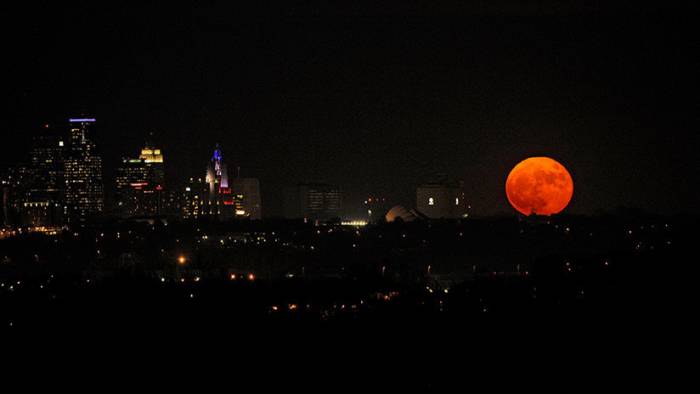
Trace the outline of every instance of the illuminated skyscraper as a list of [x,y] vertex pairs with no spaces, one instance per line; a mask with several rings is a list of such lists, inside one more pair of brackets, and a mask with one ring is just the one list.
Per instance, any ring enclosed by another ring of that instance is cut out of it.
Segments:
[[148,188],[148,171],[142,159],[122,158],[122,164],[117,168],[116,177],[116,203],[117,213],[123,217],[144,216],[144,202],[143,194],[144,190]]
[[87,218],[102,213],[104,206],[104,197],[102,173],[102,161],[97,151],[93,137],[95,118],[70,118],[69,123],[69,136],[67,156],[65,162],[66,200],[69,221],[73,223],[84,222]]
[[160,149],[145,147],[138,158],[123,158],[121,166],[117,169],[116,186],[117,191],[116,196],[117,212],[123,217],[146,216],[159,216],[162,212],[164,189],[164,158]]
[[254,219],[260,219],[261,211],[259,184],[258,180],[253,178],[241,178],[229,179],[227,166],[224,161],[222,152],[218,143],[207,166],[205,178],[190,178],[189,182],[184,191],[181,205],[183,218],[200,218],[207,217],[225,220],[237,218]]
[[229,186],[227,167],[223,160],[222,152],[218,144],[217,144],[207,169],[205,181],[209,187],[208,200],[208,215],[217,217],[224,220],[233,218],[237,209],[235,198]]
[[150,147],[148,145],[142,149],[139,157],[145,164],[148,169],[148,180],[151,185],[155,186],[159,185],[164,188],[165,184],[164,157],[161,149]]

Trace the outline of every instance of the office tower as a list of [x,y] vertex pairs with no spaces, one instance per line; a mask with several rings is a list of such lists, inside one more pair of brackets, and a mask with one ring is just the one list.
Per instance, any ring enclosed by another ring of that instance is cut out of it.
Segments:
[[66,200],[68,218],[71,223],[82,223],[89,218],[102,212],[104,205],[104,197],[102,177],[102,162],[95,145],[94,138],[94,126],[96,122],[94,118],[70,118],[69,123],[69,136],[65,162]]
[[165,187],[164,156],[161,150],[162,149],[150,147],[147,143],[147,146],[141,150],[141,153],[139,157],[144,163],[148,171],[148,180],[150,185]]
[[121,165],[117,168],[116,177],[116,204],[117,212],[120,216],[125,217],[144,216],[144,198],[143,193],[148,187],[148,171],[142,159],[127,158],[123,158]]
[[162,214],[164,190],[164,158],[160,149],[153,148],[146,146],[138,158],[123,158],[122,163],[117,170],[116,183],[116,198],[117,212],[123,217],[157,216]]
[[301,218],[317,220],[327,220],[339,217],[342,204],[342,194],[339,186],[320,183],[306,183],[285,189],[285,200],[284,209],[286,218]]
[[32,147],[30,153],[30,163],[29,170],[31,177],[27,183],[26,197],[22,204],[21,210],[22,224],[33,226],[59,226],[63,224],[64,220],[65,191],[66,185],[64,174],[65,164],[64,160],[66,147],[65,142],[65,133],[57,131],[46,124],[32,136]]
[[418,187],[416,192],[417,204],[417,211],[431,219],[448,218],[459,218],[468,216],[468,207],[461,183],[447,182],[445,179],[440,181],[423,184]]

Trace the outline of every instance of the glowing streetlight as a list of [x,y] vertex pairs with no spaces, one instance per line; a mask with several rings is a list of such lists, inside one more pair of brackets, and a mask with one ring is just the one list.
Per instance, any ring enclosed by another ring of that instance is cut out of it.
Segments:
[[179,265],[185,265],[187,261],[185,256],[184,255],[180,255],[177,260]]

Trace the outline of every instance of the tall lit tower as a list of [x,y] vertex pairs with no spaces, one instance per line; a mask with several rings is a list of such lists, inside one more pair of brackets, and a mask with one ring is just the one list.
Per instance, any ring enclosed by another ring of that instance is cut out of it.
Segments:
[[102,175],[102,161],[97,151],[93,137],[95,118],[70,118],[69,123],[70,127],[68,152],[65,163],[66,199],[69,221],[74,222],[83,222],[89,217],[101,213],[104,206],[104,195]]
[[205,181],[209,187],[208,203],[209,209],[208,214],[216,216],[222,219],[229,219],[233,217],[236,209],[235,204],[234,197],[229,186],[227,167],[223,160],[223,156],[219,145],[217,144],[207,169]]
[[143,216],[156,216],[162,213],[164,183],[164,158],[161,150],[148,145],[141,150],[139,158],[123,158],[121,166],[117,168],[116,185],[116,207],[119,214],[126,217]]
[[210,189],[210,201],[214,199],[217,191],[216,189],[223,188],[228,188],[228,179],[227,168],[223,161],[223,156],[219,145],[217,144],[209,164],[207,168],[206,181],[209,185]]

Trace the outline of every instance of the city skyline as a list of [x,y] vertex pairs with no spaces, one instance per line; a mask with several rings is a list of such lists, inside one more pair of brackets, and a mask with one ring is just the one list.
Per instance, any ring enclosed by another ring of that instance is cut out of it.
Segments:
[[[104,147],[105,176],[113,176],[116,162],[153,131],[172,160],[174,174],[193,171],[217,142],[227,147],[228,155],[250,175],[259,178],[267,202],[266,215],[281,215],[284,184],[319,181],[342,185],[348,200],[359,204],[367,195],[380,194],[406,206],[413,205],[414,187],[441,172],[464,182],[476,211],[492,214],[512,212],[501,190],[509,169],[525,157],[546,155],[567,164],[578,187],[568,211],[585,214],[627,207],[662,213],[696,212],[697,120],[692,109],[693,85],[697,82],[686,37],[692,23],[684,13],[671,8],[658,11],[641,7],[621,18],[623,10],[602,6],[556,8],[547,12],[526,7],[440,7],[424,15],[411,7],[396,14],[375,8],[334,10],[326,17],[313,17],[313,9],[280,9],[261,9],[239,14],[223,5],[161,9],[146,5],[124,10],[60,7],[17,20],[38,33],[22,46],[14,46],[18,78],[10,84],[11,115],[7,125],[12,142],[0,147],[1,168],[16,162],[35,128],[74,113],[89,113],[101,120],[99,145]],[[60,43],[79,38],[86,50],[68,52]]]

